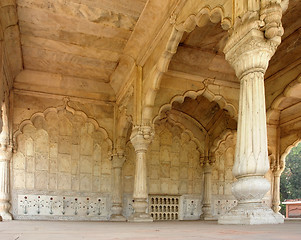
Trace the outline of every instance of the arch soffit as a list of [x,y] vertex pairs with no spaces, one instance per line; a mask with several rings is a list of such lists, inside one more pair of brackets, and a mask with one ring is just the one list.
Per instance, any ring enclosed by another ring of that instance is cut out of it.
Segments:
[[200,10],[197,14],[193,14],[189,15],[185,21],[179,24],[175,25],[172,30],[165,48],[154,69],[149,78],[150,84],[148,84],[148,88],[145,93],[144,105],[144,109],[142,115],[143,119],[151,119],[151,109],[154,105],[156,94],[160,86],[162,73],[167,72],[170,61],[172,57],[176,52],[180,41],[182,37],[184,32],[190,32],[194,30],[197,26],[201,27],[206,25],[210,21],[213,23],[221,22],[221,25],[224,30],[230,29],[232,25],[232,20],[225,16],[225,9],[219,6],[212,8],[207,5]]
[[90,123],[94,126],[96,130],[100,131],[103,135],[104,139],[107,143],[109,147],[109,151],[111,151],[112,147],[112,141],[109,137],[108,133],[107,132],[103,127],[99,126],[98,122],[94,119],[87,116],[86,112],[76,110],[68,105],[68,100],[63,100],[65,101],[64,105],[56,107],[56,108],[52,107],[45,109],[44,112],[38,112],[33,114],[30,119],[27,119],[21,122],[18,128],[13,135],[14,149],[17,150],[17,140],[16,142],[17,137],[21,134],[23,134],[23,129],[26,125],[30,125],[34,126],[33,122],[37,117],[41,117],[45,119],[48,113],[52,112],[57,113],[60,111],[65,110],[69,112],[74,115],[81,116],[84,120],[86,122]]
[[[270,108],[268,109],[267,114],[267,122],[269,125],[272,116],[276,114],[278,117],[279,119],[280,111],[281,111],[279,108],[280,104],[287,98],[291,96],[291,92],[295,89],[293,88],[301,84],[301,74],[300,74],[284,88],[284,89],[273,101]],[[301,96],[300,97],[301,99]]]
[[160,119],[161,114],[167,111],[172,109],[172,104],[175,102],[183,103],[186,97],[188,97],[192,99],[196,99],[199,96],[203,96],[211,102],[214,101],[218,104],[221,109],[225,109],[229,113],[230,117],[235,119],[236,120],[237,120],[238,114],[236,109],[233,105],[229,103],[220,95],[216,95],[206,88],[203,89],[198,91],[188,91],[186,92],[182,95],[177,95],[172,98],[169,103],[165,104],[161,106],[157,115],[153,118],[152,122],[153,124]]

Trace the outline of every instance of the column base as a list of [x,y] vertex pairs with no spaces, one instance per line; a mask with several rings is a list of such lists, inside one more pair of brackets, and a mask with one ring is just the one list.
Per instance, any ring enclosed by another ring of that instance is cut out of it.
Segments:
[[9,213],[3,212],[5,213],[0,213],[0,221],[11,221],[12,219],[12,215]]
[[135,213],[128,218],[128,222],[153,222],[153,218],[147,213]]
[[218,219],[216,217],[210,216],[200,216],[200,220],[209,221],[215,221]]
[[284,223],[284,219],[282,215],[278,213],[275,213],[272,209],[261,203],[239,203],[239,204],[224,215],[219,218],[218,221],[219,224],[236,224],[245,225],[266,224],[279,224]]
[[115,215],[111,215],[110,220],[110,221],[117,222],[125,222],[126,220],[126,219],[123,215],[113,214]]

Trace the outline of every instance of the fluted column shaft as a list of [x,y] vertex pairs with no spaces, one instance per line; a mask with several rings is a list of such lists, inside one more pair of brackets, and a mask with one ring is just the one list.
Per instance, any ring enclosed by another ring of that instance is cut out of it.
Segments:
[[[265,100],[264,75],[271,57],[272,57],[281,41],[282,28],[278,21],[277,16],[281,19],[281,7],[273,5],[275,12],[275,17],[277,28],[271,38],[267,40],[266,32],[262,31],[264,22],[257,20],[256,14],[252,20],[252,14],[242,18],[244,21],[237,25],[224,49],[226,59],[233,67],[237,76],[240,81],[240,91],[238,121],[237,138],[235,160],[233,168],[233,175],[238,179],[233,184],[232,189],[233,195],[238,199],[238,205],[219,219],[219,223],[224,224],[260,224],[279,223],[284,221],[269,208],[262,204],[262,199],[270,188],[270,182],[264,178],[265,173],[269,170],[269,164],[267,148],[267,136],[266,117]],[[267,28],[270,28],[271,24],[265,23]]]
[[273,171],[274,176],[273,187],[272,205],[272,208],[275,213],[279,213],[280,209],[281,209],[280,204],[280,177],[283,170],[281,169],[282,170],[277,170]]
[[112,167],[113,179],[112,200],[112,214],[110,220],[113,221],[126,221],[126,219],[122,214],[122,167],[125,161],[125,156],[122,154],[114,154],[112,157]]
[[12,148],[9,146],[1,145],[0,148],[0,215],[2,219],[2,221],[7,221],[12,220],[12,216],[9,212],[10,206],[11,206],[9,202],[10,200],[9,170],[9,166],[12,156]]
[[134,184],[134,193],[133,191],[134,204],[133,202],[134,213],[129,219],[129,221],[142,222],[149,221],[153,221],[152,217],[147,213],[147,209],[148,205],[147,201],[148,197],[147,180],[147,170],[146,153],[149,145],[150,145],[153,135],[152,128],[148,126],[135,126],[132,131],[131,137],[131,141],[134,147],[136,154],[136,162]]
[[211,206],[212,203],[211,198],[211,192],[212,186],[211,182],[212,170],[212,166],[208,163],[207,162],[204,166],[204,192],[202,204],[204,205],[202,207],[203,215],[200,217],[205,220],[210,220],[213,218],[212,215],[212,211]]

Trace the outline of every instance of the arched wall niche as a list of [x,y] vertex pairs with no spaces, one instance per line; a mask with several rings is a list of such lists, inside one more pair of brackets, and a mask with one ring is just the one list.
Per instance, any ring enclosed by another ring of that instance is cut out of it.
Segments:
[[111,190],[111,164],[112,142],[104,128],[100,127],[96,120],[89,118],[83,111],[77,111],[68,105],[68,99],[64,105],[56,108],[48,108],[43,112],[34,113],[31,118],[22,122],[14,135],[15,144],[12,165],[11,181],[12,185],[12,200],[13,214],[16,219],[61,219],[76,220],[109,219],[109,198]]
[[152,111],[154,104],[157,92],[160,87],[161,79],[163,73],[167,71],[170,61],[172,57],[176,52],[179,44],[184,32],[190,32],[194,30],[197,26],[201,27],[205,25],[210,21],[213,23],[221,22],[221,26],[224,30],[228,30],[232,25],[232,20],[226,16],[224,8],[219,6],[211,7],[208,5],[205,6],[196,13],[195,14],[195,9],[189,10],[194,12],[188,16],[183,22],[177,24],[175,20],[174,26],[172,30],[164,50],[152,71],[146,79],[146,83],[144,87],[145,98],[144,99],[144,106],[142,116],[143,121],[146,123],[150,122],[153,117],[153,113]]
[[[201,197],[203,193],[203,175],[202,168],[200,164],[200,159],[204,153],[204,146],[192,133],[179,122],[175,122],[171,119],[166,119],[158,122],[154,125],[155,131],[154,138],[147,153],[148,183],[149,195],[169,195],[182,196],[180,204],[183,204],[183,211],[180,215],[184,220],[186,213],[188,217],[188,205],[191,200],[197,209],[192,217],[199,219],[201,212]],[[126,151],[126,161],[123,167],[124,199],[124,212],[125,216],[129,216],[132,212],[132,198],[134,182],[135,162],[135,151],[130,141],[128,141]]]
[[227,129],[214,141],[210,149],[210,156],[212,164],[212,210],[213,216],[217,218],[233,207],[238,203],[235,198],[232,194],[232,183],[236,180],[232,173],[232,169],[234,164],[235,149],[236,143],[236,131]]

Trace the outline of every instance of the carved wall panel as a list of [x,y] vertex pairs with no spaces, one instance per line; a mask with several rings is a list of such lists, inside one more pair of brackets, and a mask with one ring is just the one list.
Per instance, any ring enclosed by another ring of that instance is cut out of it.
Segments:
[[85,219],[94,220],[106,220],[108,216],[109,206],[110,206],[108,198],[104,196],[100,197],[86,197],[66,196],[44,195],[23,195],[19,194],[17,199],[18,203],[18,210],[17,208],[18,219],[47,219],[51,218],[56,219],[66,219],[87,220]]
[[[156,124],[155,131],[155,135],[147,153],[148,182],[149,188],[149,194],[167,194],[172,195],[195,194],[201,194],[202,190],[202,170],[199,161],[200,157],[200,153],[195,142],[191,138],[188,133],[182,131],[180,128],[169,123],[162,123],[160,124]],[[124,165],[123,170],[124,193],[133,193],[133,187],[135,164],[135,152],[130,142],[128,141],[126,155],[127,153],[127,159]]]
[[[185,132],[179,127],[167,122],[162,122],[155,125],[155,136],[148,150],[147,155],[148,183],[149,196],[157,196],[161,199],[168,198],[171,196],[178,199],[178,211],[173,215],[165,213],[165,219],[163,209],[162,212],[151,211],[157,220],[199,219],[201,212],[201,196],[203,192],[203,173],[200,163],[200,153],[197,145],[187,132]],[[126,153],[126,161],[123,167],[124,203],[124,212],[125,216],[130,216],[132,209],[132,196],[134,183],[135,161],[135,152],[131,143],[128,141]],[[157,203],[155,207],[164,209],[164,204]],[[193,207],[193,215],[190,214]],[[149,203],[149,207],[153,206]]]
[[212,199],[213,215],[217,217],[218,216],[223,214],[229,210],[237,204],[237,202],[232,194],[232,184],[235,179],[232,173],[232,169],[234,164],[234,159],[236,139],[236,132],[229,131],[224,133],[219,140],[215,141],[213,148],[211,149],[211,153],[215,161],[213,165],[212,174]]
[[[100,194],[109,194],[111,190],[111,166],[110,155],[112,144],[105,130],[99,127],[96,121],[90,119],[82,112],[77,112],[66,104],[64,107],[48,109],[43,113],[35,114],[32,118],[21,123],[20,128],[16,134],[17,152],[13,155],[12,170],[13,208],[14,215],[17,219],[19,215],[26,215],[19,209],[22,209],[20,197],[24,195],[28,196],[28,201],[34,199],[37,194],[43,199],[51,196],[58,201],[63,198],[92,199],[97,206],[96,197],[103,196]],[[30,209],[30,215],[38,215],[37,206],[32,205]],[[73,218],[77,215],[73,213]]]
[[198,220],[202,214],[202,196],[200,195],[182,195],[180,199],[179,214],[179,219],[182,220]]
[[151,145],[147,155],[149,187],[149,194],[167,194],[171,195],[196,194],[201,194],[202,186],[202,171],[199,163],[200,155],[196,144],[187,133],[183,132],[180,128],[166,122],[166,123],[157,124],[155,130],[155,137]]

